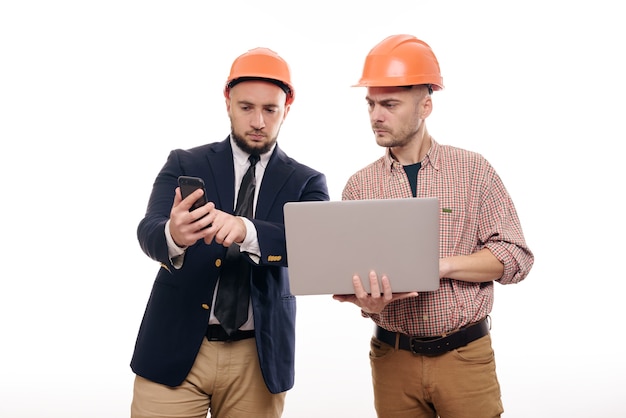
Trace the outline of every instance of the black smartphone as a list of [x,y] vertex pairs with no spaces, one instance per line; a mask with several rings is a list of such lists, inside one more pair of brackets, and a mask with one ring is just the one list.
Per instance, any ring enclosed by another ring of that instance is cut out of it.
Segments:
[[202,178],[189,176],[178,176],[178,183],[181,190],[181,194],[183,199],[184,199],[196,190],[200,188],[204,191],[204,194],[194,203],[190,209],[192,211],[206,204],[207,202],[206,194],[206,190],[204,182]]

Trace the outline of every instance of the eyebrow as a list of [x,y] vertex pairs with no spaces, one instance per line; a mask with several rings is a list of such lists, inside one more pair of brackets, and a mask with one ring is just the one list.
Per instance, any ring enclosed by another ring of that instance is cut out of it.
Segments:
[[260,106],[266,108],[278,108],[281,106],[279,105],[274,103],[262,104],[259,105],[248,101],[246,100],[238,100],[237,103],[239,105],[256,106]]
[[366,101],[371,102],[373,102],[383,104],[398,103],[402,102],[402,100],[395,98],[385,98],[381,100],[373,100],[371,97],[367,96],[366,96]]

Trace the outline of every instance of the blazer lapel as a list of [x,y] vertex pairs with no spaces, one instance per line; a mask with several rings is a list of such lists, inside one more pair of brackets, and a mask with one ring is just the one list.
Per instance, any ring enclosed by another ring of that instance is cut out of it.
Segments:
[[214,190],[208,190],[209,186],[207,184],[207,193],[210,197],[215,193],[217,196],[216,204],[219,204],[219,209],[232,214],[234,210],[234,183],[235,181],[232,151],[230,146],[229,137],[225,140],[215,145],[207,154],[208,159],[213,181],[211,186]]
[[286,156],[277,145],[267,165],[260,188],[255,214],[255,218],[262,219],[266,219],[269,215],[279,191],[284,185],[294,169],[288,162]]

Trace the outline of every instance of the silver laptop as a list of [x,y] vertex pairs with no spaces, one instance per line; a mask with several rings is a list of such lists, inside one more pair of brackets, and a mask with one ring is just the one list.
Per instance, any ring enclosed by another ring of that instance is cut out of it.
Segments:
[[291,292],[296,295],[353,294],[352,276],[357,273],[361,278],[365,289],[369,292],[369,272],[374,269],[380,278],[385,273],[389,278],[393,292],[433,291],[439,288],[439,206],[437,198],[408,198],[401,199],[295,202],[285,203],[284,210],[287,256]]

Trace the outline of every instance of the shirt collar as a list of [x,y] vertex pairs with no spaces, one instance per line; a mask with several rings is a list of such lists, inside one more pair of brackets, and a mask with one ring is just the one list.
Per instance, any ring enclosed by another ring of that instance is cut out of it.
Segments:
[[[230,142],[233,154],[234,161],[237,165],[242,166],[247,165],[250,154],[242,150],[234,141],[230,135]],[[265,168],[276,146],[276,142],[268,152],[260,155],[259,163]]]
[[[421,163],[423,167],[430,165],[436,170],[438,169],[438,165],[439,151],[440,146],[431,136],[431,146]],[[392,170],[394,166],[399,167],[402,165],[392,157],[391,153],[390,148],[386,148],[384,162],[385,167],[388,171]]]
[[439,170],[439,166],[440,146],[435,140],[435,139],[431,137],[431,147],[427,153],[422,163],[423,166],[427,165],[431,165],[435,170]]

